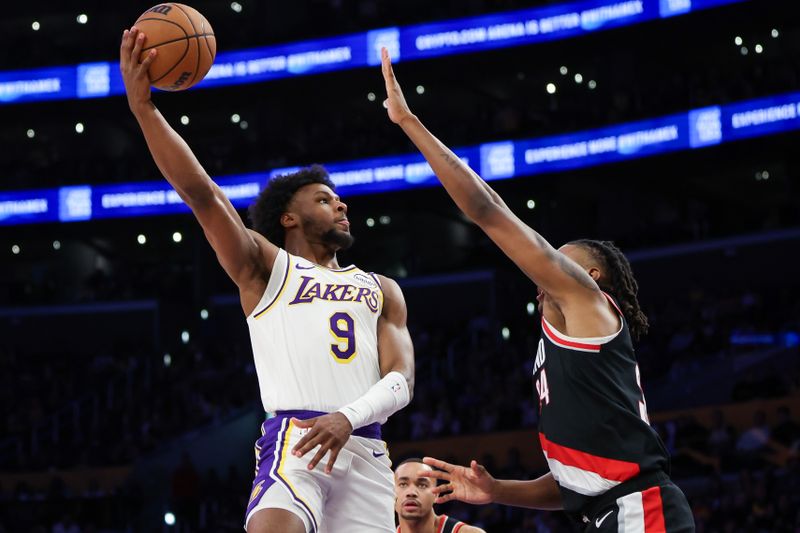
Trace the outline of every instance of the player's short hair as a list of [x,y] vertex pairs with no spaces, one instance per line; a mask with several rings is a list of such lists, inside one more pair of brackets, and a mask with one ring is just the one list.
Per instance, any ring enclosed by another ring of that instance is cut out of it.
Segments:
[[248,213],[252,229],[263,235],[276,246],[285,247],[285,230],[280,221],[295,193],[301,188],[307,185],[317,183],[326,185],[335,191],[335,186],[331,180],[326,169],[320,165],[313,165],[292,173],[278,176],[270,180],[266,186],[259,194],[254,202],[249,206]]
[[415,457],[412,457],[405,459],[399,463],[395,466],[395,471],[401,466],[408,463],[417,463],[424,464],[423,459],[421,458]]

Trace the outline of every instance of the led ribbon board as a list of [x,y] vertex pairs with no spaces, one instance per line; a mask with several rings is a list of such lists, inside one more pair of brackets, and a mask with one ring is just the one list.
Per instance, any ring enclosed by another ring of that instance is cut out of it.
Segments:
[[[747,0],[583,0],[549,7],[529,9],[411,26],[383,28],[355,34],[286,44],[219,53],[208,75],[197,87],[205,88],[257,82],[379,65],[381,47],[388,47],[394,61],[412,60],[532,44],[570,38],[601,30],[633,25],[661,18],[667,18],[709,8],[742,2]],[[50,100],[108,97],[125,93],[117,62],[95,62],[69,66],[0,72],[0,105]]]
[[[693,149],[800,129],[800,92],[757,99],[722,106],[713,106],[658,118],[563,135],[487,143],[454,150],[458,156],[489,181],[576,169],[677,151]],[[67,222],[95,219],[184,213],[190,211],[166,181],[92,186],[82,185],[35,191],[0,192],[0,226],[60,221]],[[438,185],[431,168],[419,153],[326,164],[332,179],[343,196],[386,192]],[[243,175],[220,177],[216,180],[236,207],[242,208],[251,203],[270,177],[293,171],[299,166]]]

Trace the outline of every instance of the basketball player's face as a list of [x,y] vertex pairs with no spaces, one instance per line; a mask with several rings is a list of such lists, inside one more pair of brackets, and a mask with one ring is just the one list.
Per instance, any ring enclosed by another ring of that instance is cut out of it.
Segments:
[[309,242],[325,244],[337,250],[347,250],[353,243],[354,239],[350,233],[350,226],[347,216],[347,205],[341,201],[338,195],[327,186],[322,184],[310,184],[298,190],[293,199],[292,209],[298,212],[301,220],[303,232]]
[[427,471],[431,471],[430,467],[421,463],[411,463],[402,464],[395,472],[395,494],[396,498],[395,509],[397,513],[402,519],[411,521],[427,519],[433,511],[433,504],[436,498],[432,491],[436,481],[422,476]]

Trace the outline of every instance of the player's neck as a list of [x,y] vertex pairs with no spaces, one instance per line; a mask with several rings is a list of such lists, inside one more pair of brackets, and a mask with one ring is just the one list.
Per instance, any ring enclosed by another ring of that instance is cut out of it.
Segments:
[[336,254],[336,249],[326,244],[310,242],[306,240],[287,238],[285,247],[287,252],[293,255],[301,257],[313,263],[332,269],[340,269]]
[[412,521],[405,520],[401,518],[399,519],[400,531],[402,533],[430,533],[435,532],[439,517],[432,512],[427,517]]

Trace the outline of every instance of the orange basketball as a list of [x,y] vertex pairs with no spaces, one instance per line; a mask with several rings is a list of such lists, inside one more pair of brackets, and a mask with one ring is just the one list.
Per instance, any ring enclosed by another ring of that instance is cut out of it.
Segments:
[[216,53],[216,40],[209,22],[195,9],[186,5],[177,3],[165,3],[154,6],[140,16],[134,25],[147,37],[139,60],[144,59],[149,51],[154,48],[159,51],[149,68],[148,74],[152,85],[162,90],[173,91],[185,90],[202,80],[212,66]]

